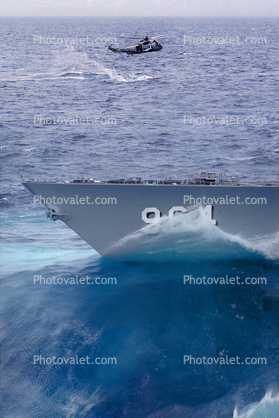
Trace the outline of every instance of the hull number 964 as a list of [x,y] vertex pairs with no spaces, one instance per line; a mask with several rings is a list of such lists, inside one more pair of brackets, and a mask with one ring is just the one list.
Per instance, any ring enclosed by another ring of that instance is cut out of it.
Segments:
[[[162,213],[155,207],[146,207],[142,212],[142,219],[144,222],[149,224],[154,222],[162,217]],[[212,223],[216,225],[218,224],[216,220],[214,218],[214,209],[213,205],[207,205],[204,209],[206,215]],[[181,214],[189,212],[182,206],[174,206],[168,211],[168,216],[174,216],[177,214]]]

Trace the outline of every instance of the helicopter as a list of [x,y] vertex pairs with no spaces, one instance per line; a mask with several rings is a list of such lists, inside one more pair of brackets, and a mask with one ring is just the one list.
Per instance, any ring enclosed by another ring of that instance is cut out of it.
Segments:
[[[118,47],[113,47],[110,45],[108,45],[108,49],[114,52],[125,53],[129,55],[145,53],[149,52],[158,51],[162,49],[162,47],[155,39],[155,37],[149,38],[147,35],[146,37],[142,39],[135,45],[131,45],[124,47],[116,48]],[[141,38],[126,37],[124,38],[135,39],[139,39]],[[158,38],[164,36],[162,35],[158,36],[156,37]],[[125,37],[120,37],[123,38]]]

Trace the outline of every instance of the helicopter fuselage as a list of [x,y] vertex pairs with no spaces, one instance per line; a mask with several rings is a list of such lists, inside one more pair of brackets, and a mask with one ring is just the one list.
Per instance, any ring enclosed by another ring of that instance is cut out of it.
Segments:
[[162,49],[162,46],[155,40],[153,41],[149,41],[139,42],[138,44],[125,47],[115,48],[117,47],[108,46],[108,49],[114,52],[125,53],[130,54],[128,55],[134,54],[138,54],[150,52],[158,51]]

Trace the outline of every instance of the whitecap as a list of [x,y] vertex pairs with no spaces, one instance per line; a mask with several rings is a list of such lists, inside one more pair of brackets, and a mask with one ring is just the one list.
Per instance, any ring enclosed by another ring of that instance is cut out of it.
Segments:
[[233,418],[277,418],[279,415],[279,394],[275,395],[270,391],[268,391],[260,402],[253,403],[249,405],[239,412],[236,406],[233,414]]

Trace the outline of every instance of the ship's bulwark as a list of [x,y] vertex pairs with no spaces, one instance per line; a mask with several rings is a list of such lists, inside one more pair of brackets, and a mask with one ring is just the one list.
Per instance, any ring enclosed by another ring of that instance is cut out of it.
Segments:
[[[27,182],[23,185],[34,194],[34,201],[43,203],[92,247],[102,255],[112,257],[136,252],[145,246],[147,252],[153,252],[175,234],[181,234],[184,247],[179,247],[172,239],[168,244],[178,251],[184,248],[188,236],[189,244],[197,231],[205,236],[220,238],[220,234],[225,233],[235,236],[239,239],[253,240],[265,236],[271,236],[279,230],[278,214],[279,188],[270,186],[241,186],[173,185],[140,185],[96,183],[92,184],[84,183],[53,183]],[[152,212],[160,218],[152,223],[147,224],[143,219],[148,220],[147,212]],[[171,216],[172,212],[184,208],[188,213],[182,213],[177,216]],[[206,213],[206,208],[211,209],[212,213]],[[200,247],[196,241],[197,253]],[[199,250],[203,248],[202,242]]]

